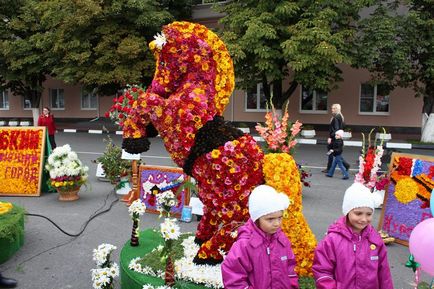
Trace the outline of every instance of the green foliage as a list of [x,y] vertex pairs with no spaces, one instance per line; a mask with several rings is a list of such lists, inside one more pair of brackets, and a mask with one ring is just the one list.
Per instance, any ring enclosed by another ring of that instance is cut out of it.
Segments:
[[300,277],[299,279],[299,283],[300,289],[314,289],[316,288],[315,284],[315,280],[311,277]]
[[128,176],[131,172],[131,164],[129,160],[121,159],[122,151],[121,147],[114,144],[110,136],[106,136],[108,138],[103,141],[107,142],[105,150],[102,156],[98,157],[96,161],[102,164],[105,174],[112,184],[117,184],[121,176]]
[[8,213],[0,215],[0,239],[6,239],[12,242],[21,234],[23,230],[23,226],[16,226],[19,224],[19,220],[23,218],[25,211],[23,208],[18,206],[14,204],[12,209]]
[[372,73],[374,82],[384,83],[391,89],[398,86],[405,87],[412,87],[418,95],[424,97],[424,103],[423,112],[429,114],[434,112],[434,96],[432,92],[434,88],[434,16],[432,8],[432,1],[428,0],[417,1],[411,0],[406,2],[407,11],[403,13],[399,1],[391,1],[386,3],[380,1],[371,15],[363,20],[360,25],[360,31],[358,35],[358,44],[354,47],[356,59],[356,66],[368,68]]
[[159,1],[107,0],[102,1],[92,0],[73,1],[65,0],[40,1],[32,0],[12,0],[10,1],[0,1],[0,14],[2,18],[0,25],[0,85],[11,89],[18,95],[30,96],[34,107],[38,106],[43,87],[42,84],[48,74],[71,84],[80,83],[91,89],[96,88],[97,93],[111,95],[128,83],[141,83],[152,78],[154,67],[154,59],[146,45],[162,26],[176,19],[189,19],[191,14],[191,0],[178,1],[168,0]]
[[[160,270],[164,272],[166,264],[161,261],[161,251],[156,249],[145,255],[141,260],[140,263],[142,267],[149,266],[155,272]],[[191,233],[185,233],[180,236],[177,240],[173,240],[171,255],[173,261],[180,259],[184,256],[184,252],[183,248],[182,243],[185,239],[194,235]]]
[[291,86],[288,91],[282,93],[281,84],[283,79],[290,78],[293,84],[300,83],[312,89],[330,90],[337,81],[341,80],[341,72],[336,65],[340,63],[351,64],[352,60],[350,54],[356,32],[354,24],[359,18],[359,13],[362,7],[371,1],[342,1],[338,0],[330,1],[295,1],[281,0],[277,1],[259,0],[231,1],[224,5],[215,5],[217,10],[227,14],[220,20],[224,26],[222,35],[234,60],[236,74],[240,79],[238,85],[243,88],[248,88],[253,84],[260,82],[264,83],[264,91],[268,100],[271,98],[270,85],[273,84],[273,96],[276,107],[280,108],[284,101],[292,93],[296,86]]

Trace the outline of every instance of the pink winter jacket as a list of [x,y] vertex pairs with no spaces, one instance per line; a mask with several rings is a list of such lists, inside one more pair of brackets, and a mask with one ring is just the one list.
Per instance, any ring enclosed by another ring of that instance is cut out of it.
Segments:
[[326,237],[320,242],[315,251],[313,271],[317,289],[393,289],[393,283],[388,263],[386,247],[380,236],[370,224],[360,234],[354,233],[350,227],[346,224],[346,215],[330,226]]
[[294,271],[295,265],[295,257],[292,251],[290,242],[284,233],[280,230],[272,235],[268,235],[258,228],[250,218],[249,221],[238,230],[238,239],[231,248],[222,265],[222,276],[225,289],[299,289],[298,278]]

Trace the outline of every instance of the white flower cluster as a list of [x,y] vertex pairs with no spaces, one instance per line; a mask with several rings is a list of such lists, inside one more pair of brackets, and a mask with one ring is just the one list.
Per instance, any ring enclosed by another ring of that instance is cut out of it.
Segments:
[[175,270],[177,278],[190,281],[197,283],[201,283],[208,287],[213,288],[224,288],[223,283],[221,269],[220,265],[211,266],[207,265],[198,265],[193,263],[193,259],[197,253],[199,249],[198,245],[194,243],[194,236],[185,239],[182,244],[184,248],[184,257],[180,259],[175,261]]
[[113,281],[113,279],[119,276],[119,266],[115,263],[109,261],[111,252],[118,248],[114,245],[102,243],[104,244],[99,245],[98,248],[93,250],[93,259],[96,263],[99,268],[91,269],[91,273],[93,284],[93,289],[102,289],[109,288]]
[[161,212],[167,208],[169,211],[171,207],[177,206],[178,202],[177,199],[175,195],[171,190],[167,190],[167,191],[160,193],[156,196],[157,206],[157,210]]
[[180,228],[176,223],[176,219],[165,218],[164,222],[160,224],[160,230],[162,237],[166,240],[177,240],[180,235]]
[[133,217],[134,214],[138,214],[139,216],[143,215],[146,211],[146,205],[142,202],[140,198],[136,200],[129,206],[128,210],[131,217]]
[[163,46],[167,43],[167,40],[165,35],[162,31],[161,33],[156,33],[158,34],[154,35],[155,43],[156,47],[160,50],[161,50]]
[[112,251],[116,250],[117,248],[116,246],[109,244],[104,243],[100,245],[99,244],[98,248],[93,250],[93,259],[96,263],[98,266],[102,266],[103,264],[107,262],[108,258]]
[[60,147],[56,147],[53,151],[48,158],[48,163],[46,164],[46,168],[49,172],[52,179],[63,176],[80,176],[87,178],[88,167],[83,165],[74,151],[72,151],[70,145],[66,144],[66,145]]
[[129,262],[128,268],[133,271],[147,275],[154,276],[152,277],[164,278],[165,274],[165,272],[161,270],[158,270],[156,273],[151,267],[147,266],[142,267],[142,266],[140,263],[141,257],[136,257]]
[[[197,265],[193,263],[193,259],[199,250],[199,246],[194,243],[194,236],[184,239],[182,245],[184,249],[184,257],[175,261],[175,268],[176,278],[203,284],[207,287],[212,288],[223,288],[223,284],[220,265],[211,266],[207,265]],[[131,260],[128,269],[144,274],[160,278],[164,278],[164,272],[160,270],[158,272],[154,272],[150,267],[142,267],[139,262],[142,257],[138,257]],[[142,287],[145,288],[153,288],[151,287]],[[144,286],[150,286],[149,284]]]
[[96,289],[102,289],[106,288],[112,283],[114,278],[118,276],[119,276],[119,269],[118,264],[114,263],[109,267],[91,269],[91,272],[93,284],[93,288]]

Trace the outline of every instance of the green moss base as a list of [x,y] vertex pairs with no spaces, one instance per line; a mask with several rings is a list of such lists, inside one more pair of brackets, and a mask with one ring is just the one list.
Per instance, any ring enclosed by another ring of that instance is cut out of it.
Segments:
[[24,243],[24,219],[25,213],[24,209],[14,204],[13,209],[9,212],[0,216],[0,264],[5,262],[21,248]]

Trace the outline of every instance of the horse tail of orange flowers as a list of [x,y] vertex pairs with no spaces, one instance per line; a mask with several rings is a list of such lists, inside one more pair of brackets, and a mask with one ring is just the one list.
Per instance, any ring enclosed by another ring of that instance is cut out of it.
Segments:
[[302,185],[299,170],[295,161],[291,155],[287,153],[269,153],[264,156],[263,169],[264,178],[266,184],[271,186],[278,191],[286,194],[290,199],[291,203],[287,210],[285,210],[282,225],[282,229],[290,241],[297,261],[296,272],[301,276],[312,276],[312,267],[315,247],[317,243],[316,239],[303,215],[302,208]]

